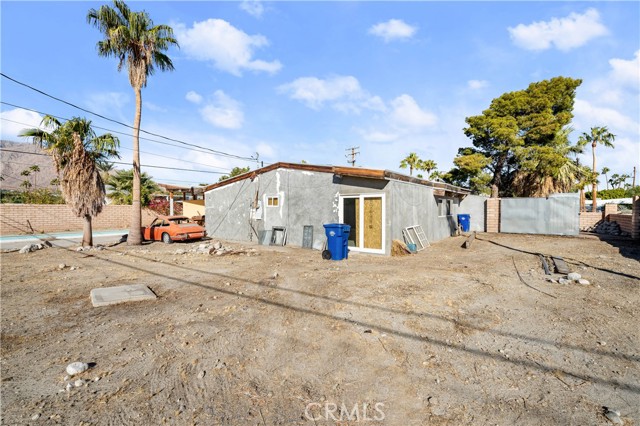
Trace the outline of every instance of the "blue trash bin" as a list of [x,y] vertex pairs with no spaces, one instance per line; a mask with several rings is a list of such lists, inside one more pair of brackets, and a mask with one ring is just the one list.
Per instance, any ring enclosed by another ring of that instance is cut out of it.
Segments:
[[348,257],[348,239],[350,230],[350,226],[344,224],[335,223],[331,224],[323,224],[327,238],[327,247],[331,254],[331,260],[342,260]]
[[457,216],[458,220],[463,232],[469,232],[470,230],[470,215],[468,214],[458,214]]

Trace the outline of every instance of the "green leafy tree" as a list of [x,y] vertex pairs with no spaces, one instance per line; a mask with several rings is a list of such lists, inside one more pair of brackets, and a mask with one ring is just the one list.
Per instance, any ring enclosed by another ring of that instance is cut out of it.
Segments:
[[226,180],[230,178],[247,172],[251,170],[250,169],[249,167],[240,168],[242,167],[234,167],[229,174],[230,175],[224,175],[219,178],[219,182]]
[[593,164],[592,168],[594,175],[592,182],[592,211],[595,212],[597,205],[597,175],[598,175],[596,167],[596,148],[599,144],[610,148],[614,148],[613,142],[615,139],[615,135],[608,131],[607,127],[592,127],[589,133],[583,133],[580,137],[578,143],[583,146],[585,146],[590,144],[592,148],[592,158]]
[[[133,196],[133,192],[134,172],[132,168],[127,170],[118,170],[115,174],[109,175],[106,181],[108,191],[108,196],[114,204],[121,205],[126,205],[131,204]],[[151,200],[153,195],[161,192],[161,188],[153,181],[151,176],[144,172],[140,175],[141,201],[142,206],[147,206]]]
[[[514,195],[512,184],[523,166],[522,161],[528,161],[529,175],[534,174],[536,164],[541,164],[537,159],[553,157],[555,168],[566,163],[557,158],[565,151],[558,145],[564,138],[558,138],[558,134],[565,131],[573,116],[572,112],[576,88],[581,84],[581,80],[562,77],[558,77],[530,84],[527,89],[506,93],[493,100],[489,108],[479,115],[466,118],[467,127],[463,131],[473,142],[473,147],[461,149],[458,156],[479,155],[485,157],[486,165],[476,172],[491,174],[491,197]],[[544,173],[550,173],[548,168],[538,167],[536,179],[542,180],[546,177]],[[460,174],[467,175],[460,170],[453,170],[450,174],[455,177]],[[473,163],[479,163],[476,157]],[[540,149],[544,147],[551,149]]]
[[455,167],[449,172],[442,176],[444,181],[455,185],[468,188],[475,193],[484,194],[490,194],[490,189],[489,184],[491,180],[491,175],[484,170],[490,165],[491,160],[481,153],[475,152],[470,148],[460,148],[458,154],[458,156],[453,160]]
[[131,226],[127,242],[131,245],[138,245],[142,244],[141,225],[141,184],[139,139],[142,105],[142,88],[146,87],[148,77],[154,73],[156,68],[162,71],[170,71],[174,69],[172,61],[165,53],[171,46],[178,46],[178,42],[174,37],[172,27],[165,25],[155,25],[146,11],[138,12],[131,11],[123,0],[113,0],[113,7],[104,5],[97,9],[90,9],[87,15],[87,22],[97,28],[105,38],[97,43],[98,55],[106,57],[114,57],[118,59],[118,72],[125,66],[128,71],[129,81],[135,93],[136,101],[136,110],[134,119],[133,144],[133,162],[132,217]]
[[91,121],[83,118],[74,117],[63,124],[54,117],[47,115],[42,120],[41,128],[24,129],[20,134],[21,137],[31,138],[32,142],[49,153],[52,157],[56,171],[61,178],[61,188],[64,199],[70,206],[74,214],[84,220],[82,246],[92,246],[92,218],[98,215],[102,210],[105,199],[105,187],[96,166],[96,162],[112,156],[118,157],[117,149],[119,145],[119,139],[109,133],[97,136],[91,126]]

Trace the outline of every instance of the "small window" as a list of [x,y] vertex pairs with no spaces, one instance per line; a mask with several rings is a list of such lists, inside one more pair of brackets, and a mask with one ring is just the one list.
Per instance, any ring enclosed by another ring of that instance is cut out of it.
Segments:
[[275,196],[276,197],[267,197],[267,205],[271,207],[277,207],[279,204],[279,197]]
[[454,200],[445,198],[438,198],[437,201],[438,212],[438,216],[448,216],[452,215],[452,207]]

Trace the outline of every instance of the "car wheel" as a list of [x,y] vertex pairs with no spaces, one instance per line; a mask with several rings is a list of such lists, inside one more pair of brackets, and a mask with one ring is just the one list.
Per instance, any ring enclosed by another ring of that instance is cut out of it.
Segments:
[[162,236],[162,240],[165,244],[169,244],[173,243],[173,242],[171,238],[168,233],[163,233]]

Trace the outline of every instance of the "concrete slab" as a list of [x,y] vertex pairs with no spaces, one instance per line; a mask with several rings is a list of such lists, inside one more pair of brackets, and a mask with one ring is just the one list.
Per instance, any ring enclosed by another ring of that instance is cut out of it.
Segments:
[[147,286],[140,284],[111,287],[91,289],[90,295],[92,304],[95,307],[105,306],[127,302],[136,301],[156,299],[157,297]]

